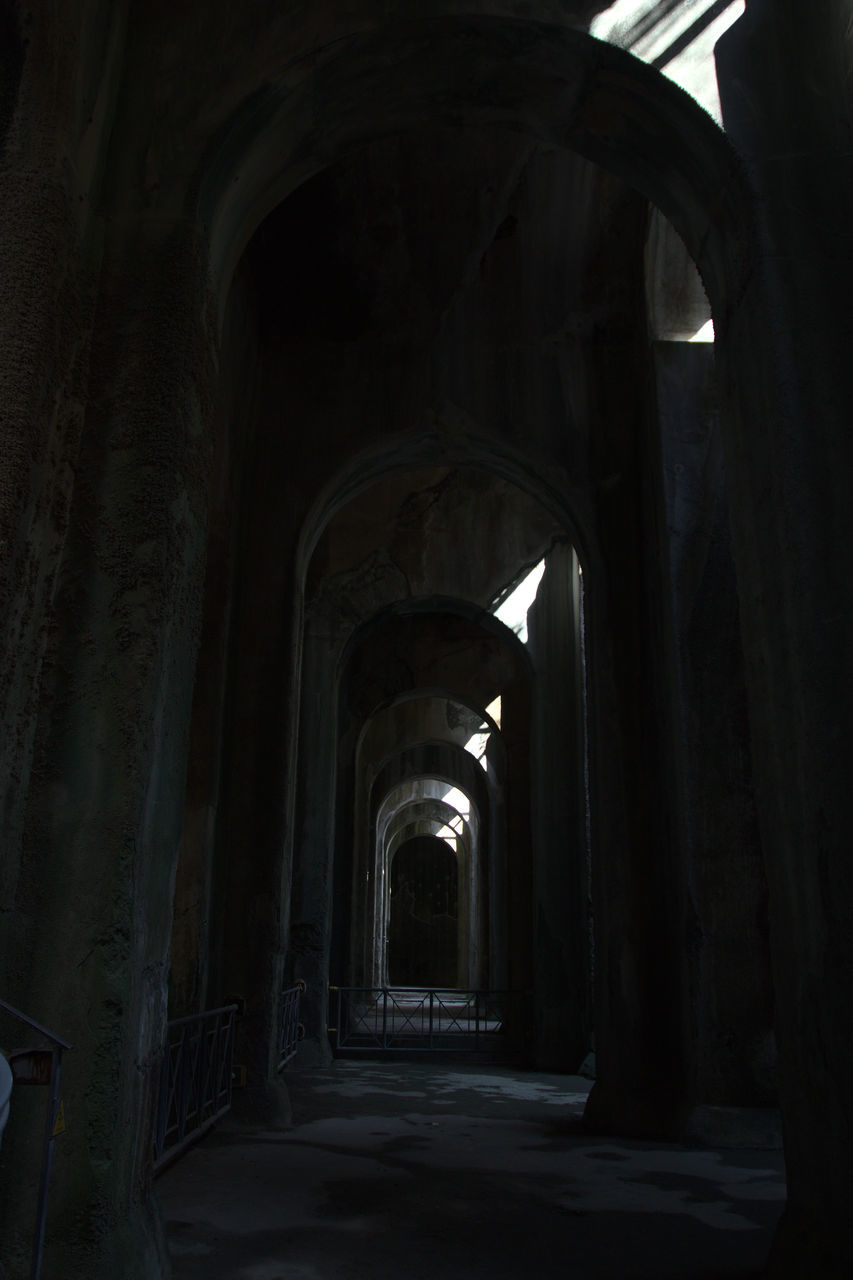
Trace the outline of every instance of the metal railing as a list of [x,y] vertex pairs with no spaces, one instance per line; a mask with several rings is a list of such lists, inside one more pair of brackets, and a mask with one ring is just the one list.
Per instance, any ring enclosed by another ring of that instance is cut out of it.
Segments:
[[328,1028],[335,1051],[421,1051],[466,1053],[499,1052],[508,1047],[510,1022],[516,1020],[521,992],[508,990],[463,990],[384,987],[370,988],[330,987],[330,1001],[335,1014],[335,1025]]
[[230,1109],[232,1097],[235,1016],[238,1006],[233,1004],[199,1014],[168,1022],[167,1042],[161,1067],[157,1116],[154,1140],[154,1173],[159,1173],[196,1141],[222,1116]]
[[282,1069],[296,1054],[298,1042],[302,1037],[302,1028],[299,1021],[300,997],[306,988],[304,981],[300,980],[292,987],[284,990],[281,997],[280,1016],[278,1070]]
[[42,1164],[39,1185],[35,1234],[31,1261],[30,1280],[39,1280],[43,1257],[50,1174],[55,1139],[65,1126],[61,1119],[60,1084],[63,1052],[73,1048],[70,1044],[5,1001],[0,999],[0,1008],[50,1042],[50,1048],[19,1051],[10,1055],[9,1062],[15,1085],[25,1084],[48,1085],[48,1091],[42,1150]]

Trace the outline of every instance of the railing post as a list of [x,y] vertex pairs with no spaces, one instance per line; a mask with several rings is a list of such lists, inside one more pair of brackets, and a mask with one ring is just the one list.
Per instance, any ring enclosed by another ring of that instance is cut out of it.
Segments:
[[165,1142],[165,1134],[168,1116],[171,1047],[169,1043],[167,1031],[167,1040],[165,1050],[160,1067],[160,1071],[155,1139],[154,1159],[155,1165],[162,1156]]
[[214,1018],[208,1021],[213,1025],[207,1026],[204,1021],[199,1028],[199,1049],[197,1061],[198,1065],[196,1076],[196,1115],[198,1124],[203,1123],[207,1101],[211,1088],[211,1066],[213,1059],[213,1052],[217,1044],[219,1017],[218,1013]]
[[389,993],[387,988],[382,988],[383,1002],[382,1049],[388,1049],[387,1036],[387,1026],[388,996]]
[[222,1065],[222,1055],[227,1053],[227,1042],[224,1036],[224,1015],[220,1013],[216,1016],[207,1046],[208,1055],[205,1065],[205,1075],[204,1100],[202,1104],[202,1114],[207,1104],[212,1104],[214,1112],[218,1109],[218,1105],[220,1093],[220,1081],[219,1072]]
[[434,1014],[434,993],[431,989],[429,992],[429,1048],[433,1049],[433,1036]]
[[0,999],[0,1008],[16,1020],[25,1024],[51,1042],[51,1071],[48,1102],[44,1133],[42,1166],[38,1196],[36,1230],[34,1239],[30,1274],[31,1280],[39,1280],[44,1244],[49,1186],[49,1179],[55,1135],[54,1131],[60,1104],[60,1085],[62,1054],[64,1050],[71,1050],[71,1045],[4,1000]]
[[39,1280],[43,1255],[46,1223],[49,1181],[55,1137],[54,1132],[59,1106],[62,1048],[54,1044],[52,1051],[51,1076],[44,1135],[42,1167],[38,1198],[36,1232],[31,1269],[31,1280]]
[[229,1015],[228,1028],[228,1045],[226,1067],[226,1092],[227,1106],[230,1108],[232,1102],[233,1092],[233,1064],[235,1033],[236,1011],[232,1008]]
[[186,1024],[182,1029],[180,1043],[180,1055],[179,1070],[176,1082],[176,1100],[178,1119],[178,1141],[182,1142],[185,1137],[188,1105],[189,1101],[188,1090],[189,1056],[188,1044],[190,1025]]

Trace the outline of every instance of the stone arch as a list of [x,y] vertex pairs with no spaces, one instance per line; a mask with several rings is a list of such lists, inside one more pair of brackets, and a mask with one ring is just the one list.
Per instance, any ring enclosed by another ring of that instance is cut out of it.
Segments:
[[[259,142],[249,126],[244,151],[251,162],[242,174],[232,170],[233,191],[222,204],[212,184],[206,187],[206,215],[212,234],[214,280],[220,277],[219,297],[224,300],[228,253],[235,257],[261,216],[305,178],[355,150],[378,133],[405,130],[437,117],[449,123],[470,117],[489,127],[527,134],[556,147],[575,151],[617,174],[650,197],[679,231],[699,267],[712,303],[724,361],[727,317],[750,282],[753,257],[746,249],[751,233],[750,202],[736,160],[720,130],[679,90],[633,58],[574,31],[516,21],[465,20],[462,44],[457,20],[444,17],[355,38],[290,92],[283,113],[268,100],[262,112],[264,143]],[[337,110],[359,77],[377,71],[377,99],[358,121]],[[524,463],[510,450],[492,440],[463,456],[519,476]],[[374,452],[375,473],[424,447],[424,432],[419,429]],[[289,130],[301,138],[293,164],[286,144],[277,150],[284,161],[272,180],[261,161],[264,148],[276,137],[280,143]],[[429,80],[426,47],[448,50],[448,92],[436,94]],[[316,503],[316,531],[349,491],[328,486]],[[301,579],[314,545],[314,531],[305,522],[299,555]],[[590,574],[590,625],[599,626],[602,609],[595,599],[600,575]],[[359,492],[365,479],[357,464],[349,469],[346,482]],[[497,107],[485,109],[486,85],[494,89]],[[472,91],[466,57],[477,69]],[[567,508],[555,485],[552,501]],[[426,434],[428,446],[442,433]],[[619,763],[611,771],[618,784]]]
[[[350,640],[341,664],[334,878],[334,917],[331,965],[335,981],[345,968],[350,981],[377,981],[374,945],[352,922],[379,919],[382,913],[375,886],[366,890],[364,868],[385,836],[380,814],[385,797],[414,777],[443,778],[447,787],[458,787],[471,799],[475,851],[479,862],[470,875],[477,891],[468,899],[474,923],[469,932],[477,944],[466,965],[471,972],[501,971],[505,963],[505,925],[500,916],[505,903],[506,820],[502,800],[507,769],[514,769],[519,794],[525,796],[527,759],[524,746],[529,738],[531,668],[524,648],[510,630],[466,601],[418,601],[404,603],[366,621]],[[396,707],[417,709],[419,702],[443,700],[469,708],[478,721],[489,721],[485,708],[500,688],[510,693],[519,741],[509,755],[501,733],[492,736],[489,771],[467,751],[458,735],[437,736],[434,725],[426,726],[427,738],[413,730],[386,743],[375,738],[366,759],[362,750],[374,725]],[[431,643],[444,646],[449,657],[444,682],[427,686],[417,680],[418,634],[432,636]],[[393,655],[401,649],[411,656],[413,685],[401,690],[395,677]],[[485,644],[483,654],[471,668],[459,651],[471,642]],[[511,812],[509,820],[523,833],[528,822],[522,803]],[[499,939],[504,952],[490,961],[486,939]],[[360,652],[378,675],[374,679],[360,663]],[[362,693],[351,699],[347,687],[353,680]],[[455,619],[459,626],[447,632],[447,622]]]
[[[719,333],[723,330],[730,300],[739,296],[754,266],[751,246],[752,204],[737,158],[721,130],[686,93],[632,55],[571,28],[516,17],[443,15],[380,28],[347,40],[343,49],[306,73],[307,62],[274,85],[244,97],[242,106],[209,146],[194,198],[209,232],[211,274],[222,306],[234,266],[257,225],[300,183],[367,139],[439,120],[455,123],[463,120],[524,133],[556,147],[566,147],[611,170],[645,194],[664,213],[682,237],[704,280]],[[372,90],[367,103],[359,90],[368,78]]]
[[[412,777],[388,791],[380,806],[381,822],[377,824],[374,870],[381,887],[379,919],[374,928],[374,949],[373,981],[383,985],[427,985],[431,983],[406,982],[392,974],[391,952],[394,921],[394,869],[401,847],[424,837],[443,842],[455,862],[452,891],[455,925],[455,955],[452,978],[442,964],[443,976],[432,981],[431,986],[469,986],[475,984],[471,961],[478,948],[480,915],[476,901],[479,889],[478,861],[479,813],[465,793],[438,779]],[[418,960],[419,945],[406,948],[409,962]],[[468,804],[459,805],[457,789]]]
[[[575,547],[585,571],[596,577],[602,562],[588,497],[583,488],[569,480],[568,493],[556,487],[524,452],[486,434],[478,422],[443,424],[436,419],[419,429],[399,432],[395,439],[351,457],[315,497],[302,525],[297,553],[297,576],[303,591],[311,558],[325,529],[347,503],[364,495],[391,474],[402,474],[436,464],[436,455],[446,467],[485,473],[511,485],[525,498],[540,505]],[[445,457],[438,433],[446,425],[462,425],[463,431],[454,445],[451,457]]]
[[[458,927],[458,981],[442,985],[483,986],[489,967],[489,909],[503,888],[494,884],[495,869],[501,861],[500,825],[495,821],[495,799],[500,785],[481,771],[455,743],[417,742],[403,748],[386,760],[370,786],[368,799],[367,850],[375,845],[374,865],[387,871],[401,840],[428,830],[433,835],[455,821],[459,900]],[[379,930],[387,932],[388,882],[381,888],[380,899],[363,911],[358,900],[353,876],[353,925],[357,918],[380,921]],[[372,982],[387,983],[387,969],[383,962],[386,951],[366,937],[364,950],[373,951]],[[459,794],[468,805],[457,809]]]

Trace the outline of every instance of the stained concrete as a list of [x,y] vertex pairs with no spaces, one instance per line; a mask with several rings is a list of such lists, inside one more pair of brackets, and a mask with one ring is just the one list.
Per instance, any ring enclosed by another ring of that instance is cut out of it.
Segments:
[[584,1133],[581,1118],[590,1082],[580,1077],[521,1072],[491,1065],[338,1061],[329,1070],[288,1073],[295,1123],[287,1133],[272,1134],[227,1122],[162,1176],[157,1185],[176,1280],[325,1280],[330,1277],[492,1280],[537,1276],[542,1280],[712,1280],[758,1276],[785,1196],[783,1160],[778,1150],[731,1150],[605,1139]]

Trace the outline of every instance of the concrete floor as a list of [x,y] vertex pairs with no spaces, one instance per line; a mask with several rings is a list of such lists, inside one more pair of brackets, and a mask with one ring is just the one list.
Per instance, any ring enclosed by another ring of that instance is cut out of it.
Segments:
[[254,1133],[229,1119],[162,1176],[157,1184],[177,1280],[463,1280],[664,1280],[712,1280],[758,1276],[785,1196],[784,1164],[779,1150],[717,1150],[589,1137],[579,1127],[588,1082],[583,1079],[468,1065],[339,1062],[326,1071],[286,1072],[293,1105],[293,1129],[283,1133]]

